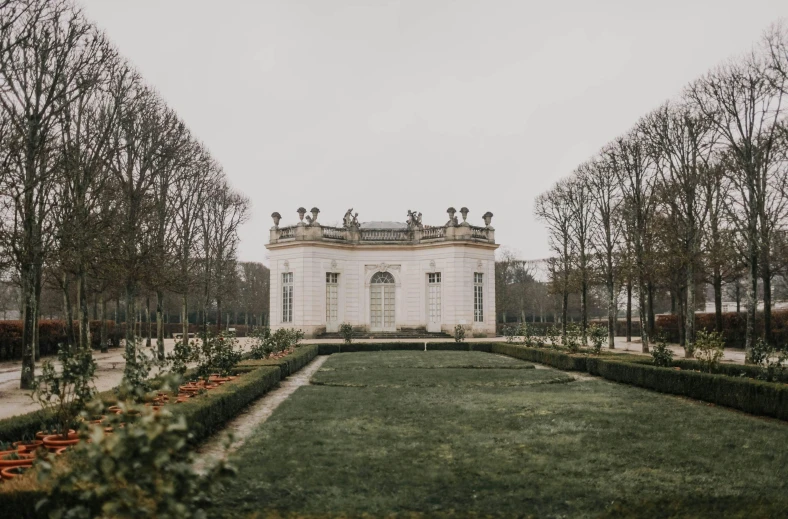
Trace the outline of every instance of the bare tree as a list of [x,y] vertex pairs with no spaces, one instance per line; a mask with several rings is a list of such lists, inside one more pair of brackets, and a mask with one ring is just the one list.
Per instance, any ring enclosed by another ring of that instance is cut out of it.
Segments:
[[[733,187],[728,204],[731,212],[729,220],[734,224],[747,246],[746,255],[748,268],[746,350],[752,349],[755,332],[759,268],[763,247],[761,233],[765,215],[770,179],[773,173],[776,140],[779,127],[777,123],[781,113],[783,91],[768,78],[768,65],[762,57],[753,52],[744,59],[733,61],[719,67],[691,85],[687,92],[687,97],[705,117],[714,122],[719,132],[726,151],[733,160],[729,178]],[[764,319],[766,331],[770,329],[771,308],[768,294],[764,301]]]
[[96,59],[94,29],[67,0],[27,0],[15,3],[16,9],[0,9],[0,106],[20,140],[16,164],[4,187],[13,199],[15,218],[9,241],[21,274],[23,309],[23,361],[21,387],[28,390],[33,384],[41,274],[46,253],[43,244],[43,222],[50,212],[51,190],[55,168],[51,153],[59,116],[79,93],[79,77]]
[[642,134],[633,130],[627,135],[618,139],[611,145],[605,149],[605,157],[616,174],[623,191],[626,227],[629,239],[633,245],[633,259],[637,284],[642,346],[643,353],[649,352],[649,343],[648,316],[651,310],[647,306],[651,299],[647,297],[648,285],[650,278],[649,265],[651,225],[656,203],[654,194],[655,180],[651,159],[644,144]]
[[535,213],[538,218],[546,223],[549,233],[550,246],[556,254],[556,261],[552,263],[551,274],[554,285],[558,287],[561,298],[561,316],[562,336],[566,337],[567,318],[570,286],[571,254],[572,210],[567,202],[569,186],[567,181],[560,181],[551,190],[537,197],[535,205]]
[[620,255],[621,238],[624,227],[620,222],[622,197],[617,176],[605,153],[602,157],[582,165],[581,168],[584,172],[584,177],[589,189],[592,207],[598,221],[598,225],[594,226],[590,239],[591,246],[595,253],[600,270],[603,276],[607,293],[608,327],[608,347],[612,350],[615,346],[615,333],[617,321],[617,304],[616,275],[618,270],[617,259]]

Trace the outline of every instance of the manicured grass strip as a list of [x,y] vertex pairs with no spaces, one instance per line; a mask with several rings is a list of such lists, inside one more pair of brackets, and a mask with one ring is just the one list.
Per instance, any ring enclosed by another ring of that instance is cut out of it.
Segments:
[[729,407],[753,414],[788,420],[788,385],[780,383],[769,383],[747,378],[738,378],[726,375],[702,373],[683,369],[661,368],[635,361],[606,360],[602,357],[571,355],[550,350],[545,350],[509,344],[494,344],[493,352],[549,365],[563,370],[584,371],[613,381],[626,383],[653,390],[687,397]]
[[394,342],[372,343],[330,344],[319,344],[319,355],[330,355],[334,353],[347,353],[381,351],[424,351],[426,342],[426,350],[461,351],[479,351],[488,353],[492,351],[492,343],[486,342],[465,342],[461,343],[451,342],[432,342],[426,341],[418,342]]
[[[764,420],[599,379],[580,380],[569,383],[511,387],[474,385],[473,378],[451,387],[412,386],[403,382],[402,367],[376,373],[382,387],[304,386],[283,403],[267,422],[258,427],[233,460],[240,474],[221,494],[210,513],[218,517],[265,517],[267,513],[296,517],[503,517],[667,517],[720,517],[728,514],[723,504],[743,518],[750,509],[755,517],[785,517],[788,512],[788,426],[780,422]],[[423,352],[350,354],[363,359],[367,367],[346,360],[345,354],[333,356],[322,366],[350,383],[386,362],[386,355],[412,355],[415,365],[430,359]],[[540,370],[505,370],[524,377],[558,371]],[[492,370],[444,369],[453,373],[489,375]],[[441,370],[419,369],[425,378],[437,376]]]
[[319,371],[312,377],[312,384],[351,387],[395,388],[408,387],[436,388],[509,387],[525,386],[550,383],[569,383],[575,379],[567,374],[551,370],[519,369],[465,369],[445,368],[441,369],[407,368],[373,368],[354,370],[328,369]]
[[[432,351],[422,351],[423,355],[414,355],[410,352],[396,351],[385,351],[385,355],[378,352],[366,352],[355,354],[339,354],[332,358],[330,363],[331,369],[366,369],[370,367],[381,368],[422,368],[429,369],[452,368],[500,368],[522,368],[532,365],[507,356],[499,355],[492,355],[480,352]],[[374,366],[370,366],[370,356],[376,360]]]

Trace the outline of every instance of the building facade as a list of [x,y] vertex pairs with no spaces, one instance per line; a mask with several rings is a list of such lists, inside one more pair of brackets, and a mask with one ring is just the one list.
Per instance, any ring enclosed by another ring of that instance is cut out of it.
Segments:
[[408,222],[359,222],[351,209],[344,215],[342,227],[323,226],[317,222],[319,210],[314,207],[304,222],[305,209],[299,208],[299,224],[280,227],[281,215],[273,213],[274,224],[267,247],[270,253],[270,328],[299,328],[309,337],[339,330],[340,323],[350,323],[356,330],[374,334],[413,331],[453,333],[457,324],[465,326],[468,334],[495,335],[495,240],[489,212],[484,215],[485,226],[472,226],[466,221],[468,210],[461,208],[462,222],[454,215],[458,212],[449,208],[449,220],[444,226],[422,226],[420,213],[408,211]]

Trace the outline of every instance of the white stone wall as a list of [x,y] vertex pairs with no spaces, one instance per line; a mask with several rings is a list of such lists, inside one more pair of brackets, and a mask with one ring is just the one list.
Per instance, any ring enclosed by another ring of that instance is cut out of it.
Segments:
[[[303,330],[307,336],[313,336],[326,330],[326,272],[339,272],[338,309],[338,323],[346,322],[358,327],[370,328],[370,279],[383,263],[396,280],[396,302],[395,321],[397,329],[426,328],[428,318],[427,273],[440,271],[442,292],[441,303],[442,330],[451,334],[456,324],[462,323],[469,327],[469,334],[476,333],[495,334],[494,245],[444,242],[432,245],[347,246],[312,242],[291,243],[269,246],[270,254],[271,282],[270,321],[272,329],[293,327]],[[294,285],[293,323],[282,323],[282,276],[283,272],[292,272]],[[484,322],[475,323],[473,292],[475,271],[484,273]]]

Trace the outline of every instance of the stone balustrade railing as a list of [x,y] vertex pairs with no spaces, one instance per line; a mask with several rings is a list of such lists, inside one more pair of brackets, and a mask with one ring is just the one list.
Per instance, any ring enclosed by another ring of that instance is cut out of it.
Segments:
[[410,244],[419,243],[423,241],[433,243],[437,241],[467,241],[495,243],[494,231],[493,227],[477,227],[464,223],[456,225],[448,225],[440,227],[415,227],[411,229],[367,229],[356,226],[348,227],[331,227],[314,224],[301,224],[283,227],[274,226],[270,232],[270,244],[283,243],[293,241],[313,241],[340,242],[360,244],[384,243],[393,244]]

